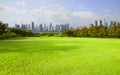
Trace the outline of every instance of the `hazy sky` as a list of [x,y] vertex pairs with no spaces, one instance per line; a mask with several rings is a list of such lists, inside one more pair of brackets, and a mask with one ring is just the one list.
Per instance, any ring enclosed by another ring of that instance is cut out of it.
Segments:
[[47,23],[45,24],[53,23],[55,26],[55,24],[68,23],[72,26],[86,26],[92,23],[94,23],[94,20],[102,20],[106,19],[109,23],[110,20],[113,20],[120,21],[120,0],[0,0],[0,19],[1,21],[9,23],[12,26],[14,26],[15,23],[19,24],[24,23],[31,23],[31,21],[33,21],[37,24],[41,24]]

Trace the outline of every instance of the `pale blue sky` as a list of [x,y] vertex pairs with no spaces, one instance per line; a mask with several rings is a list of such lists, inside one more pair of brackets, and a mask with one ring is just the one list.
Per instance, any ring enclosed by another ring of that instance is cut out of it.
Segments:
[[0,0],[0,20],[1,20],[8,23],[12,26],[14,26],[15,23],[21,24],[22,23],[31,23],[31,21],[35,21],[37,23],[35,24],[45,23],[49,24],[51,21],[54,24],[66,23],[70,23],[71,26],[84,26],[88,25],[95,22],[93,21],[96,20],[105,19],[109,22],[111,20],[115,20],[120,21],[120,0]]

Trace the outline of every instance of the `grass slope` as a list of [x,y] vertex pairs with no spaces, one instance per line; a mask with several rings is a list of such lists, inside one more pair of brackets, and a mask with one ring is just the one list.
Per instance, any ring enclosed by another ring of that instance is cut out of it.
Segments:
[[33,37],[31,38],[22,39],[14,40],[0,40],[0,75],[120,75],[120,39],[110,39],[90,38],[74,38],[62,37],[64,38],[56,37]]

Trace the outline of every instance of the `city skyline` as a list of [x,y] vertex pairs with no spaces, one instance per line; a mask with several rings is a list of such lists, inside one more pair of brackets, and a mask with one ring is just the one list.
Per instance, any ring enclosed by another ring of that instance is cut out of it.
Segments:
[[[31,22],[31,25],[30,23],[28,24],[15,24],[14,27],[12,27],[13,28],[15,28],[25,30],[29,30],[33,32],[61,32],[61,31],[66,29],[68,30],[73,27],[69,27],[69,24],[59,24],[53,25],[51,22],[49,25],[43,24],[36,24],[35,22]],[[7,28],[11,28],[11,27],[7,26],[10,24],[5,24]]]
[[95,20],[101,20],[106,19],[107,22],[114,21],[120,21],[120,10],[119,6],[120,1],[118,0],[91,0],[93,1],[87,0],[52,0],[10,0],[12,1],[6,0],[0,0],[0,20],[9,24],[11,25],[9,26],[14,26],[15,23],[20,24],[24,23],[27,24],[33,21],[38,24],[46,24],[53,23],[53,25],[58,24],[65,24],[69,23],[72,27],[89,26],[87,25],[94,23]]
[[[51,23],[47,25],[48,24],[37,24],[34,22],[32,22],[28,24],[15,24],[14,27],[12,27],[13,28],[15,28],[25,30],[31,30],[33,32],[61,32],[62,30],[66,30],[79,29],[84,28],[84,26],[82,27],[83,26],[75,28],[70,26],[69,24],[58,24],[54,25]],[[105,18],[104,20],[95,20],[94,23],[89,25],[88,28],[90,27],[97,26],[103,26],[108,28],[112,28],[113,25],[117,26],[120,25],[120,22],[116,21],[112,21],[108,22],[110,23],[106,22]],[[12,28],[10,27],[9,26],[9,24],[7,23],[5,24],[7,28],[10,28]]]

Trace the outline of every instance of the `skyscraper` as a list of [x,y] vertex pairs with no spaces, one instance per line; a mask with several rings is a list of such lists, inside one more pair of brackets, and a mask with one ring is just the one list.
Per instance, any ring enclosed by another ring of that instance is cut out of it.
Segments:
[[101,19],[100,22],[100,26],[104,25],[103,24]]
[[60,28],[61,31],[66,29],[69,30],[69,24],[62,24],[61,23]]
[[42,24],[40,24],[39,27],[39,31],[42,32],[43,30]]
[[21,24],[21,28],[22,30],[26,30],[27,28],[25,24]]
[[20,25],[16,24],[15,23],[15,28],[20,28]]
[[114,25],[117,25],[117,23],[118,22],[114,21]]
[[52,29],[52,23],[50,23],[48,31],[49,30],[51,33]]
[[44,26],[44,31],[47,32],[48,30],[47,26],[46,25],[45,23]]
[[34,22],[31,23],[32,27],[32,31],[34,32],[35,30],[35,26]]
[[93,25],[95,24],[90,24],[91,27],[95,26]]
[[55,31],[58,32],[60,32],[60,25],[56,25],[55,27]]
[[65,24],[65,29],[69,30],[69,24]]
[[107,27],[108,27],[108,24],[104,18],[104,26]]
[[98,26],[98,21],[95,21],[95,26]]
[[118,22],[117,25],[120,25],[120,22]]
[[111,21],[109,27],[110,28],[112,28],[112,26],[114,23],[115,22]]

